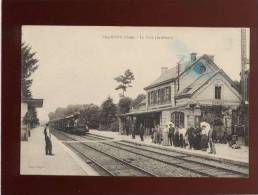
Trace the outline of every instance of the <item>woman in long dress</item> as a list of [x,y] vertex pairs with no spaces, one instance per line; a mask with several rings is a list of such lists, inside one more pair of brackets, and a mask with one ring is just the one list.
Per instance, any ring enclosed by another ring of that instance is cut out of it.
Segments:
[[154,126],[153,135],[154,143],[156,144],[158,141],[158,125],[156,125]]
[[160,144],[161,144],[162,138],[162,130],[159,124],[157,124],[157,143]]
[[201,133],[201,148],[203,151],[207,151],[208,145],[208,134],[210,130],[210,125],[208,123],[204,122],[202,122],[201,125],[202,130]]
[[179,140],[180,142],[179,137],[179,128],[177,127],[175,128],[174,141],[174,145],[175,147],[179,147],[180,145],[180,144]]
[[180,141],[180,147],[181,147],[185,148],[186,146],[186,135],[185,137],[186,133],[186,129],[183,127],[182,126],[179,130],[179,135],[180,133],[179,137]]
[[163,137],[162,135],[163,139],[162,144],[164,146],[168,146],[169,144],[169,139],[168,134],[169,130],[169,126],[170,125],[166,124],[163,130]]

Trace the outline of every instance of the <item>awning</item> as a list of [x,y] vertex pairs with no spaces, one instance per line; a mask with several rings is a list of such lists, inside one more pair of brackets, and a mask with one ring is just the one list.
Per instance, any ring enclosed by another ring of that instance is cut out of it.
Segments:
[[35,107],[43,107],[43,99],[34,99],[30,98],[32,99],[24,99],[21,101],[28,104],[28,106]]
[[168,107],[164,108],[154,109],[143,111],[132,112],[124,114],[120,114],[117,116],[130,116],[135,115],[148,114],[160,112],[166,110],[173,108],[171,107]]

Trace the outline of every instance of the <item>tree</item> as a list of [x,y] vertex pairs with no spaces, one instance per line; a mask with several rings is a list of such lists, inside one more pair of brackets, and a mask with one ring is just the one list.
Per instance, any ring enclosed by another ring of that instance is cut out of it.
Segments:
[[100,123],[104,128],[105,129],[109,129],[111,127],[112,123],[116,121],[117,120],[116,118],[117,108],[115,104],[113,103],[113,99],[110,97],[109,97],[102,103],[99,115]]
[[91,104],[86,104],[88,105],[83,105],[83,106],[80,110],[80,119],[83,124],[87,124],[89,127],[90,128],[98,128],[99,126],[99,120],[98,116],[99,112],[99,107],[97,105]]
[[120,98],[118,105],[118,112],[121,114],[128,113],[131,107],[133,101],[132,98],[128,97],[124,97]]
[[31,128],[33,128],[37,126],[38,124],[39,126],[39,120],[37,116],[37,113],[35,107],[30,107],[29,106],[28,111],[25,115],[23,120],[24,124],[29,124]]
[[113,79],[115,80],[120,84],[114,89],[116,90],[120,90],[121,88],[122,92],[121,96],[124,97],[124,93],[125,93],[128,87],[132,87],[131,82],[132,84],[132,82],[135,78],[134,79],[134,74],[128,69],[127,69],[124,74],[125,75],[121,75]]
[[38,68],[39,64],[38,65],[39,60],[35,57],[36,52],[32,52],[30,46],[26,45],[24,43],[22,44],[21,53],[22,72],[21,83],[21,90],[22,98],[32,98],[32,96],[30,88],[32,84],[33,80],[31,78],[32,73]]
[[54,120],[55,118],[55,113],[53,112],[51,112],[48,114],[49,120]]
[[132,105],[132,107],[136,108],[139,104],[140,103],[146,98],[146,95],[144,94],[140,94],[133,100]]
[[99,112],[99,108],[97,105],[91,104],[86,104],[84,105],[78,104],[74,105],[69,105],[64,108],[60,108],[60,107],[55,110],[55,112],[51,112],[48,114],[49,120],[51,120],[63,118],[70,115],[79,114],[79,122],[81,125],[85,125],[86,124],[91,128],[98,128],[99,124],[99,120],[98,116]]
[[[32,94],[30,88],[32,84],[33,80],[31,78],[32,73],[37,69],[39,65],[38,63],[39,61],[35,56],[36,53],[31,51],[31,47],[23,43],[21,49],[21,63],[22,67],[21,76],[21,96],[22,100],[24,99],[28,99],[32,98]],[[39,125],[39,121],[35,107],[29,107],[28,111],[25,116],[23,122],[30,125],[30,127],[34,127],[37,125]]]

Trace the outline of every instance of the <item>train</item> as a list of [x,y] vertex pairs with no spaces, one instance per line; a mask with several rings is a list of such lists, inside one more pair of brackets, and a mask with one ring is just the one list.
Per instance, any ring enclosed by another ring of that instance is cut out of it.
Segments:
[[79,119],[79,115],[73,114],[72,115],[66,116],[67,117],[51,120],[49,121],[50,127],[54,129],[62,131],[73,134],[82,135],[83,135],[89,132],[89,128],[87,124],[84,124],[80,123]]

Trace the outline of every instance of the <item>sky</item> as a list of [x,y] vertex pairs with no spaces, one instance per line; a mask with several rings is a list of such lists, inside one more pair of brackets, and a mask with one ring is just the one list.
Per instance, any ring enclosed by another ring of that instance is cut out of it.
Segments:
[[[166,67],[170,68],[174,67],[179,60],[188,60],[191,52],[196,52],[198,57],[204,54],[213,55],[215,63],[221,68],[234,80],[240,80],[239,74],[241,69],[241,39],[240,28],[198,28],[176,27],[121,27],[73,26],[22,26],[22,41],[32,47],[32,51],[37,52],[36,56],[39,60],[39,67],[32,75],[33,83],[31,89],[34,98],[44,98],[43,108],[37,109],[39,119],[43,121],[48,120],[48,113],[54,111],[58,107],[65,107],[71,104],[86,104],[93,103],[99,105],[109,96],[113,98],[115,103],[117,103],[121,91],[114,90],[118,84],[113,78],[124,73],[126,69],[130,69],[135,75],[135,79],[132,83],[133,87],[129,88],[125,95],[134,98],[140,93],[144,93],[144,88],[161,75],[161,67]],[[249,29],[247,29],[247,57],[249,58],[249,39],[250,34]]]

